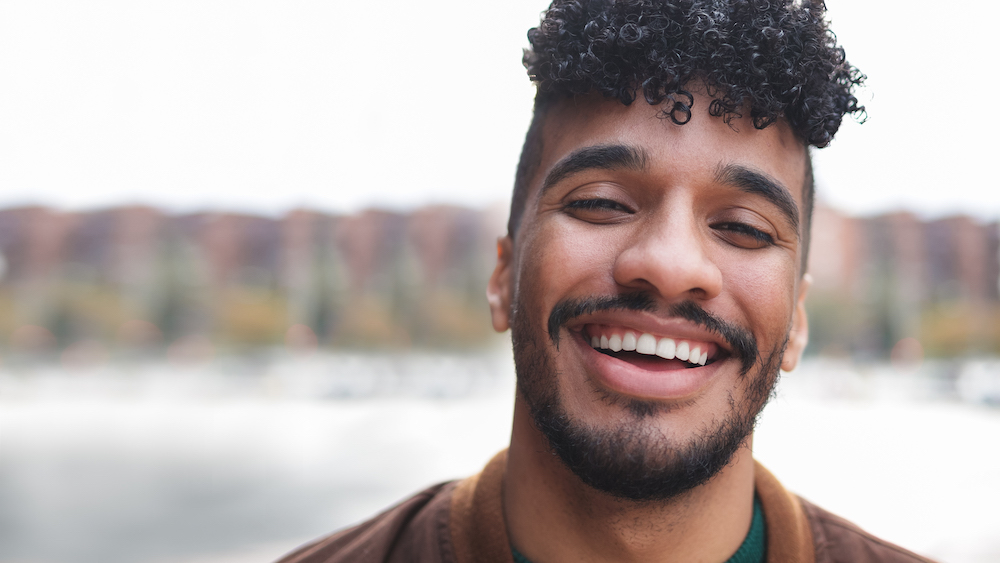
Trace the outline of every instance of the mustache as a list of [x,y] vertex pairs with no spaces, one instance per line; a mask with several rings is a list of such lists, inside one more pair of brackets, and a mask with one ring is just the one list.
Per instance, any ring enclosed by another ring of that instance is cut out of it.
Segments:
[[[660,312],[660,307],[652,296],[646,292],[636,292],[609,296],[603,296],[563,300],[556,304],[548,318],[548,334],[558,350],[561,328],[573,319],[602,311],[617,311]],[[743,373],[747,373],[756,362],[759,354],[755,337],[746,329],[713,315],[693,301],[686,300],[666,307],[663,313],[668,317],[684,319],[698,325],[708,331],[719,336],[728,346],[741,363]]]

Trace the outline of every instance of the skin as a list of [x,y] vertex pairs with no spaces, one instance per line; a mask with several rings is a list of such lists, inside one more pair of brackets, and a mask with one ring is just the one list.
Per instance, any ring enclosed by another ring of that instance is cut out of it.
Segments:
[[[746,119],[734,119],[730,125],[706,113],[711,99],[697,92],[690,122],[680,127],[658,116],[662,108],[639,102],[626,106],[596,96],[563,101],[548,111],[542,134],[543,150],[515,241],[506,236],[499,241],[498,262],[487,289],[494,328],[502,332],[511,326],[512,314],[525,315],[532,337],[548,358],[561,404],[572,419],[595,427],[636,422],[615,397],[653,401],[664,407],[639,421],[680,446],[725,417],[746,394],[747,378],[741,377],[739,361],[725,355],[692,373],[694,384],[678,386],[622,385],[622,381],[650,379],[642,367],[600,355],[582,337],[588,318],[574,320],[562,329],[558,348],[545,332],[549,313],[560,300],[646,291],[663,307],[690,299],[713,315],[751,331],[764,355],[788,341],[780,365],[787,372],[794,368],[808,339],[804,301],[809,279],[799,270],[802,238],[798,228],[772,200],[733,185],[718,175],[721,168],[734,165],[752,170],[785,187],[801,212],[806,149],[783,120],[759,131]],[[584,484],[551,452],[545,438],[534,425],[526,401],[519,390],[504,485],[504,512],[512,544],[535,563],[610,561],[725,561],[740,545],[751,523],[754,474],[750,438],[744,443],[729,465],[708,482],[670,500],[638,502],[617,499]],[[624,145],[645,153],[645,166],[579,170],[540,190],[547,175],[561,161],[583,147]],[[707,335],[691,322],[663,317],[664,313],[615,312],[601,315],[599,322],[655,328],[662,336]],[[764,232],[771,241],[762,243],[753,231]]]

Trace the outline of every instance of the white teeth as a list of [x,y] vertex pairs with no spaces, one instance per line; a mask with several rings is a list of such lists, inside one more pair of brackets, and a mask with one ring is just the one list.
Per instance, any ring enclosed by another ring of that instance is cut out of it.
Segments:
[[689,360],[690,354],[689,346],[687,342],[682,342],[677,345],[675,354],[676,358],[685,361]]
[[649,333],[643,333],[637,337],[636,332],[626,331],[623,336],[617,334],[596,336],[592,336],[590,342],[592,347],[596,349],[609,349],[615,352],[623,351],[633,351],[646,355],[655,355],[665,359],[678,359],[697,365],[707,365],[708,351],[702,351],[700,345],[691,346],[689,342],[677,342],[670,338],[659,338]]
[[614,334],[608,339],[609,347],[612,351],[617,352],[622,350],[622,341],[621,337],[616,334]]
[[668,338],[661,338],[657,344],[655,354],[665,359],[673,359],[675,356],[675,340]]
[[652,334],[644,333],[638,339],[635,350],[640,354],[653,355],[656,351],[656,339]]
[[636,350],[637,339],[633,332],[626,332],[622,339],[622,350],[627,351],[632,351]]

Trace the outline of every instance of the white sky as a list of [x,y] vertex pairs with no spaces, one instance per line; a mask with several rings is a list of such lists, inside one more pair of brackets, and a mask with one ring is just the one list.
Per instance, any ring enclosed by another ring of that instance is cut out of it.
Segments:
[[[373,205],[403,208],[437,201],[480,206],[507,199],[534,92],[519,61],[527,29],[536,24],[547,0],[485,2],[388,0],[383,2],[260,0],[0,0],[0,207],[34,202],[71,209],[144,202],[174,209],[225,208],[274,214],[301,205],[345,211]],[[815,154],[817,173],[823,199],[851,212],[869,213],[902,206],[932,216],[959,211],[1000,218],[1000,191],[987,167],[1000,146],[992,129],[998,51],[990,25],[1000,14],[1000,5],[982,0],[964,3],[946,17],[934,17],[941,3],[829,0],[831,20],[852,61],[871,77],[866,99],[871,119],[863,126],[847,123],[832,146]]]

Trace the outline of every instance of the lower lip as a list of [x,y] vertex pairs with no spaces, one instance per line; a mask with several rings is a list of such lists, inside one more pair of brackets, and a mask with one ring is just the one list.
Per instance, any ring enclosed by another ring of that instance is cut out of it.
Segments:
[[579,333],[575,333],[573,338],[576,344],[583,349],[584,357],[600,385],[623,394],[646,399],[673,400],[689,398],[696,394],[709,383],[717,370],[720,362],[692,368],[682,367],[671,369],[668,362],[659,362],[651,358],[648,366],[637,365],[602,353],[589,345]]

